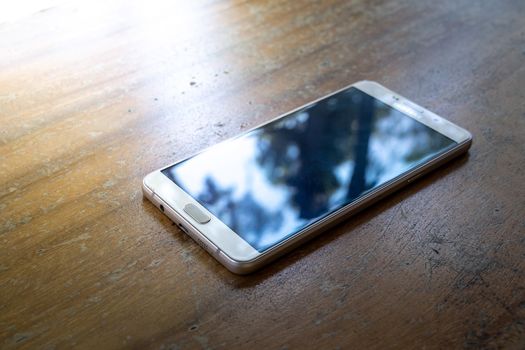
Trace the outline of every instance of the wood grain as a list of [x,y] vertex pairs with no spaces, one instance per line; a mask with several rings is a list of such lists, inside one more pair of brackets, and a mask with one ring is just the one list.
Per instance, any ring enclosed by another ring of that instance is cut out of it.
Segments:
[[[525,348],[525,20],[525,4],[522,0],[322,1],[113,1],[55,2],[53,6],[0,24],[0,349],[107,348],[210,349],[487,348]],[[471,131],[475,138],[470,154],[422,179],[255,274],[241,278],[228,272],[140,195],[141,180],[148,172],[207,147],[329,92],[361,79],[376,80]]]

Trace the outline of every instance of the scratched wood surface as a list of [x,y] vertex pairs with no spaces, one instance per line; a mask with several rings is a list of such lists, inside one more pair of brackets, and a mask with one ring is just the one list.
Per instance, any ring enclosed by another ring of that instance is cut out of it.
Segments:
[[[525,348],[525,2],[521,0],[361,1],[131,1],[54,1],[49,7],[32,9],[22,16],[0,18],[0,349],[106,348],[197,349],[499,348],[520,349]],[[205,148],[329,92],[361,79],[376,80],[470,130],[475,138],[470,153],[406,188],[253,275],[242,277],[228,272],[141,196],[141,179],[150,171]]]

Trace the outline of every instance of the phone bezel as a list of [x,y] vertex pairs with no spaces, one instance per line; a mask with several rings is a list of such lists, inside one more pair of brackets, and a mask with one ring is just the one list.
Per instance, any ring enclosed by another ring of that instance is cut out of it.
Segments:
[[[405,173],[375,189],[344,207],[280,242],[264,252],[259,252],[166,176],[160,171],[173,165],[190,158],[214,146],[166,166],[147,175],[143,181],[143,192],[156,206],[164,208],[164,213],[179,225],[183,225],[189,235],[213,256],[230,270],[237,273],[247,273],[255,269],[298,245],[308,238],[345,218],[376,200],[397,189],[407,182],[454,156],[467,150],[470,145],[472,137],[469,132],[377,83],[369,81],[361,81],[345,87],[270,120],[224,142],[229,142],[251,131],[311,105],[349,88],[354,87],[364,92],[424,124],[457,142],[457,146],[443,154]],[[190,203],[195,205],[212,218],[207,224],[200,224],[193,220],[183,209],[185,205]]]

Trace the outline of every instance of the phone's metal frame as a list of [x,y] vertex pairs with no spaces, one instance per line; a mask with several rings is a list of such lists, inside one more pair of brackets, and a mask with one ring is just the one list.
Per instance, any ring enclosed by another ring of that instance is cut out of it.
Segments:
[[[367,81],[361,81],[345,87],[279,116],[265,123],[248,130],[244,133],[223,142],[228,142],[249,132],[311,105],[351,87],[355,87],[452,139],[457,142],[457,146],[419,166],[378,187],[344,207],[291,236],[269,249],[261,253],[256,250],[162,173],[160,171],[195,155],[185,158],[151,173],[143,179],[143,194],[147,198],[199,244],[229,270],[238,274],[250,273],[293,249],[299,245],[384,197],[396,191],[415,179],[468,150],[472,141],[472,136],[469,132],[386,88],[375,82]],[[199,224],[188,215],[183,209],[185,205],[189,203],[193,204],[212,218],[209,223]]]

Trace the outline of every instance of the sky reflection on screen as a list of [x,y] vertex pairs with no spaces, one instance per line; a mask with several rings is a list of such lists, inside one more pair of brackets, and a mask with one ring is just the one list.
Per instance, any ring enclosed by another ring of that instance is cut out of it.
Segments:
[[255,248],[262,252],[323,217],[346,205],[364,194],[452,147],[455,142],[357,89],[351,88],[230,141],[218,145],[206,151],[162,171],[166,175]]

